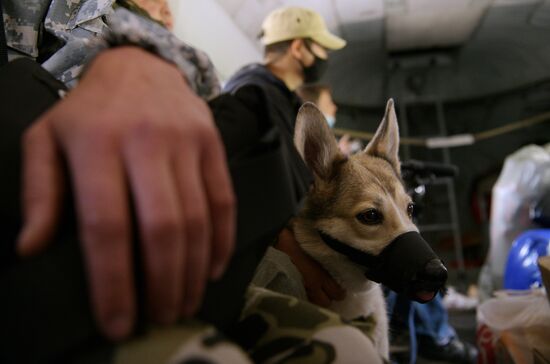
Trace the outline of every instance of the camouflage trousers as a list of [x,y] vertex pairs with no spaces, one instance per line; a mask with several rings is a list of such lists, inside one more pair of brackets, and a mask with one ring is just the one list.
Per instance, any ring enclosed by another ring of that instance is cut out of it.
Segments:
[[230,334],[232,342],[208,325],[197,321],[189,321],[179,327],[152,331],[148,336],[126,343],[117,349],[113,364],[138,364],[159,363],[182,364],[233,363],[286,363],[290,364],[357,363],[383,363],[369,336],[374,322],[367,320],[348,322],[344,321],[335,313],[294,297],[278,293],[252,285],[247,292],[247,302],[240,321]]

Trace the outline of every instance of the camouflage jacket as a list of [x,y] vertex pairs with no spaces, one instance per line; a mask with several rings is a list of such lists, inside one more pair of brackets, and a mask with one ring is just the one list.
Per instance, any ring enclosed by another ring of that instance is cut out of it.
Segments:
[[209,58],[202,52],[193,48],[179,40],[169,31],[153,21],[117,5],[114,0],[3,0],[4,19],[9,60],[21,57],[30,57],[36,60],[54,76],[70,86],[74,86],[82,69],[98,52],[109,47],[124,44],[137,45],[154,52],[161,57],[174,64],[182,71],[192,88],[201,96],[207,99],[214,97],[219,91],[219,84]]

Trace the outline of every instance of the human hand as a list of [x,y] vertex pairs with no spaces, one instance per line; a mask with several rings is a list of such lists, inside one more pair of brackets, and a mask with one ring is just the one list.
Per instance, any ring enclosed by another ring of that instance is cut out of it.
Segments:
[[235,230],[235,203],[222,143],[207,105],[191,91],[178,69],[155,56],[136,47],[120,47],[101,53],[92,63],[77,87],[38,120],[26,131],[23,142],[23,198],[24,224],[18,240],[18,252],[24,256],[37,253],[48,245],[58,226],[62,200],[64,194],[62,160],[66,160],[74,192],[80,235],[88,278],[93,311],[102,331],[113,340],[123,338],[131,332],[136,313],[133,269],[130,203],[135,206],[140,237],[148,311],[154,320],[161,323],[174,322],[180,315],[189,316],[199,307],[207,279],[220,277],[232,253]]
[[333,300],[341,300],[345,298],[345,292],[321,265],[302,250],[295,238],[291,230],[285,228],[281,232],[274,247],[286,253],[302,275],[308,299],[313,303],[323,307],[328,307]]

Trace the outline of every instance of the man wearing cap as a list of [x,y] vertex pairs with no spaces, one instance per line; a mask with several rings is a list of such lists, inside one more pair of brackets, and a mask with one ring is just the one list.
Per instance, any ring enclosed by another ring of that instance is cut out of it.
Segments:
[[[326,69],[329,50],[341,49],[346,45],[345,41],[329,32],[321,15],[310,9],[299,7],[284,7],[275,10],[268,15],[263,23],[260,35],[264,48],[264,64],[255,63],[245,66],[229,79],[223,91],[233,94],[258,120],[267,119],[279,128],[284,143],[293,146],[294,122],[302,101],[294,91],[302,85],[318,81]],[[342,299],[345,293],[320,266],[301,251],[290,232],[285,229],[280,235],[276,247],[291,256],[294,264],[298,267],[304,279],[310,301],[321,306],[327,307],[333,299]],[[290,154],[289,169],[295,183],[296,198],[303,196],[309,189],[310,179],[309,172],[293,147],[288,148]]]
[[[327,51],[340,49],[347,45],[345,41],[329,32],[322,17],[317,13],[309,9],[297,7],[285,7],[274,11],[267,16],[262,25],[261,40],[264,47],[264,64],[253,64],[246,66],[237,72],[228,82],[224,91],[234,93],[238,92],[241,88],[252,85],[262,85],[269,95],[281,94],[288,101],[280,108],[289,110],[296,109],[298,102],[293,90],[305,83],[313,83],[319,80],[326,68],[328,55]],[[293,125],[296,112],[293,112],[289,125]]]

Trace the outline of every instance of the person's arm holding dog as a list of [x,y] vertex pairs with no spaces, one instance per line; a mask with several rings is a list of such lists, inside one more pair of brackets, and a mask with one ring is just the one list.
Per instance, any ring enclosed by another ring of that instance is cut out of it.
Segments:
[[327,307],[335,300],[341,300],[345,298],[346,293],[336,282],[332,277],[321,265],[302,250],[295,238],[293,232],[288,228],[284,228],[280,233],[275,247],[288,255],[302,276],[308,299],[313,303],[323,307]]

